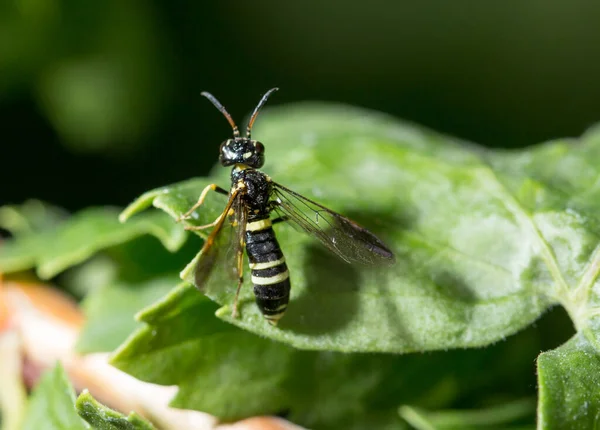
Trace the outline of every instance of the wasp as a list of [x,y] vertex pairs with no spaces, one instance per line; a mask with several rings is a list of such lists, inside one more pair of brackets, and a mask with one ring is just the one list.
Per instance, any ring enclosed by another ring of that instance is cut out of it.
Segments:
[[[291,286],[290,275],[283,252],[277,240],[273,225],[283,222],[287,222],[316,238],[331,251],[349,263],[375,264],[394,261],[393,254],[380,239],[364,228],[347,218],[275,182],[266,174],[259,170],[265,162],[265,148],[262,143],[251,138],[252,126],[269,96],[279,88],[271,88],[261,99],[249,119],[245,137],[241,136],[238,127],[221,103],[211,93],[201,92],[226,118],[233,130],[233,137],[221,143],[219,161],[223,167],[233,166],[231,173],[231,186],[229,191],[213,183],[205,187],[196,203],[185,213],[179,217],[178,221],[188,219],[204,202],[210,190],[228,196],[228,200],[222,213],[213,223],[200,226],[186,226],[186,230],[200,230],[213,228],[205,241],[194,270],[194,284],[202,291],[206,286],[212,271],[224,258],[230,260],[229,269],[238,279],[232,317],[237,317],[239,292],[243,284],[243,251],[245,247],[248,258],[257,306],[267,321],[275,326],[287,310]],[[231,227],[229,235],[222,233],[227,223]],[[230,248],[226,253],[222,248]]]

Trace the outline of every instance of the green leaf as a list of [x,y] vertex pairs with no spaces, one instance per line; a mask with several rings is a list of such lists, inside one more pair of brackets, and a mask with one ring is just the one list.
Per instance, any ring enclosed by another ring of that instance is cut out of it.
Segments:
[[[119,220],[124,223],[130,219],[133,215],[146,209],[152,205],[164,211],[172,217],[176,219],[181,215],[187,211],[199,196],[199,188],[209,183],[207,181],[192,179],[187,181],[179,183],[176,189],[170,186],[156,189],[145,193],[124,209],[119,216]],[[203,209],[200,219],[214,219],[219,216],[223,209],[216,204],[212,204]],[[185,222],[192,225],[202,225],[198,220],[193,218],[189,221]]]
[[[139,325],[135,320],[135,314],[168,293],[172,286],[178,283],[177,271],[197,250],[199,240],[188,240],[184,246],[175,253],[167,252],[162,245],[150,236],[145,236],[109,249],[101,255],[68,272],[68,277],[70,288],[78,291],[87,287],[89,292],[84,299],[83,304],[86,320],[76,346],[79,353],[111,351],[118,347]],[[64,276],[61,281],[66,281]]]
[[[228,421],[259,415],[275,414],[288,410],[290,420],[319,428],[349,428],[350,424],[361,421],[368,422],[376,418],[379,423],[401,423],[395,412],[397,404],[389,399],[378,403],[382,411],[372,415],[364,409],[364,397],[388,375],[395,373],[394,356],[380,356],[371,361],[369,355],[361,358],[343,354],[299,351],[277,342],[261,338],[214,318],[216,305],[182,284],[161,301],[137,316],[148,324],[133,336],[116,352],[111,361],[118,368],[144,381],[166,385],[178,385],[179,391],[173,401],[173,407],[198,410],[210,413]],[[346,388],[344,397],[338,394],[342,385]],[[353,372],[352,381],[347,378],[348,372]]]
[[[22,421],[24,417],[25,408],[27,397],[26,388],[22,377],[23,371],[22,347],[21,340],[16,331],[4,331],[0,329],[0,428],[3,430],[22,430]],[[0,310],[0,318],[2,313]]]
[[84,390],[77,399],[76,404],[77,411],[81,417],[87,421],[94,429],[101,430],[154,430],[154,426],[134,412],[132,412],[126,417],[120,413],[110,409],[96,401],[87,390]]
[[138,283],[116,282],[102,287],[93,291],[87,295],[84,301],[84,308],[86,319],[76,346],[77,351],[81,353],[102,352],[108,352],[117,348],[139,325],[135,320],[134,316],[138,311],[154,302],[166,294],[177,281],[177,276],[160,278]]
[[[288,410],[290,420],[319,428],[341,428],[340,424],[350,424],[368,415],[364,408],[364,397],[376,387],[395,367],[390,364],[397,359],[393,356],[380,356],[373,360],[369,356],[360,357],[326,352],[316,353],[296,350],[280,343],[258,337],[214,318],[215,304],[181,285],[161,302],[149,310],[139,314],[139,318],[149,324],[133,336],[116,352],[111,361],[113,365],[139,379],[164,385],[178,385],[179,390],[172,403],[173,407],[199,410],[213,414],[226,421],[234,420],[256,415],[275,414]],[[391,416],[396,407],[384,406],[389,400],[383,404],[381,420],[399,422],[398,417]],[[152,311],[161,308],[160,316]],[[346,377],[353,371],[352,381]]]
[[100,250],[125,242],[142,235],[151,234],[158,238],[168,250],[175,251],[185,242],[185,235],[181,227],[176,225],[161,213],[150,213],[126,225],[119,224],[117,217],[119,212],[111,208],[91,208],[78,213],[56,228],[36,234],[30,234],[5,242],[0,249],[0,272],[8,273],[36,267],[38,276],[43,279],[51,278],[62,271],[87,259]]
[[600,424],[600,393],[598,389],[600,385],[600,357],[597,350],[583,334],[577,334],[568,342],[555,350],[542,353],[537,360],[538,372],[539,397],[538,412],[538,429],[584,429],[597,428]]
[[[180,389],[174,401],[176,407],[187,409],[201,404],[200,410],[215,414],[228,420],[250,416],[257,410],[264,410],[266,404],[270,413],[277,413],[287,402],[287,396],[280,386],[293,351],[284,345],[264,339],[258,339],[248,333],[239,330],[214,318],[215,305],[199,294],[194,294],[189,300],[195,304],[191,307],[178,307],[174,315],[165,314],[159,325],[148,325],[136,332],[112,359],[112,364],[137,378],[165,385],[179,385]],[[181,285],[156,306],[170,306],[170,301],[188,294],[188,290]],[[143,312],[138,317],[148,324],[147,313]]]
[[[535,412],[535,403],[534,399],[524,399],[477,410],[455,410],[437,411],[433,412],[409,406],[404,406],[400,408],[399,413],[413,427],[418,430],[469,430],[499,428],[508,428],[510,424],[521,421],[525,418],[533,416]],[[533,426],[522,426],[523,429],[528,428],[533,429]],[[511,425],[510,429],[516,429],[515,425]]]
[[[596,186],[600,163],[600,133],[592,130],[577,143],[571,140],[557,141],[518,151],[489,151],[367,111],[319,105],[310,105],[277,110],[263,117],[254,135],[267,145],[267,163],[263,170],[276,181],[357,220],[382,237],[395,253],[398,261],[390,268],[365,268],[349,266],[327,252],[311,238],[284,224],[275,227],[291,273],[292,291],[290,308],[277,328],[267,325],[253,303],[252,290],[247,284],[240,295],[241,319],[234,320],[229,317],[236,286],[219,270],[213,274],[215,288],[208,288],[209,297],[221,305],[218,316],[249,331],[301,348],[327,350],[404,352],[487,345],[525,328],[553,304],[562,303],[578,329],[588,326],[597,306],[588,299],[600,268],[599,226],[595,216],[600,187]],[[147,192],[122,213],[123,220],[152,204],[176,218],[192,205],[205,185],[214,182],[227,187],[230,169],[219,168],[211,178],[197,179]],[[212,221],[224,207],[225,197],[211,194],[190,224],[197,225]],[[184,279],[191,280],[191,265],[183,272]]]
[[460,350],[423,355],[359,354],[302,351],[257,336],[224,323],[212,316],[217,306],[192,288],[181,284],[162,300],[138,314],[138,319],[148,324],[128,339],[112,358],[112,364],[137,378],[149,382],[180,387],[172,405],[179,408],[200,410],[230,420],[285,411],[290,420],[310,428],[401,428],[402,424],[397,413],[398,405],[404,402],[430,408],[451,407],[459,398],[468,401],[481,401],[481,393],[506,392],[516,396],[533,395],[535,384],[531,364],[540,347],[537,331],[530,329],[486,349]]
[[61,365],[57,364],[54,369],[44,374],[33,392],[30,399],[23,429],[28,430],[83,430],[89,428],[78,416],[74,406],[75,394],[65,372]]
[[7,205],[0,208],[0,227],[10,232],[15,236],[26,234],[36,233],[53,228],[63,222],[67,217],[67,213],[62,209],[35,199],[25,201],[22,205]]

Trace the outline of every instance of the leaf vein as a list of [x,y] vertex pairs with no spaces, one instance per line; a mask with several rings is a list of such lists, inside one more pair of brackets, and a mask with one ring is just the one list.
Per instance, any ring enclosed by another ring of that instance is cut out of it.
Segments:
[[483,161],[483,164],[492,180],[500,187],[500,191],[507,197],[504,201],[506,207],[524,227],[528,230],[530,235],[538,244],[543,260],[547,267],[556,285],[557,291],[554,291],[554,297],[566,306],[564,298],[568,296],[569,287],[562,274],[555,256],[550,246],[541,233],[533,218],[518,202],[506,186],[500,179],[490,165]]
[[477,264],[488,267],[508,275],[512,276],[512,272],[508,269],[504,267],[485,260],[478,259],[475,257],[447,244],[435,241],[418,232],[407,232],[402,233],[406,236],[409,237],[434,250],[439,249],[439,253],[446,252],[455,256],[461,259],[467,260],[468,262]]

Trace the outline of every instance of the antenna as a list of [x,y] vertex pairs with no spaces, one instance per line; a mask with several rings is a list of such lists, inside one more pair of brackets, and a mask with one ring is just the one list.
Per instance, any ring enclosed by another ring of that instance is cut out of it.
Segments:
[[254,110],[254,111],[249,121],[247,128],[246,137],[249,138],[251,137],[251,130],[254,123],[259,113],[259,112],[266,102],[270,95],[274,92],[278,90],[278,89],[279,88],[275,87],[266,92]]
[[[201,95],[207,98],[226,118],[231,126],[233,130],[233,136],[236,138],[241,137],[237,126],[230,115],[219,101],[211,94],[207,92],[202,92]],[[263,100],[260,101],[264,104]]]

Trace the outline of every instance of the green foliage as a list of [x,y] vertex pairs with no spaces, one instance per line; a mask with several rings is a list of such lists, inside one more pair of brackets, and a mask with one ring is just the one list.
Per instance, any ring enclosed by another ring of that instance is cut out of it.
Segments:
[[[592,132],[576,147],[564,140],[516,152],[487,152],[430,132],[400,124],[384,116],[363,117],[359,111],[312,107],[281,111],[254,133],[270,145],[265,170],[277,181],[294,188],[367,225],[387,241],[397,256],[397,264],[388,270],[350,267],[322,250],[314,241],[285,224],[276,230],[287,259],[293,283],[292,304],[277,329],[264,323],[254,304],[251,288],[244,288],[241,295],[242,319],[229,319],[235,287],[223,272],[213,274],[221,289],[209,289],[209,297],[224,306],[217,315],[247,330],[302,348],[347,351],[373,351],[404,352],[488,345],[525,327],[556,302],[565,306],[578,329],[587,325],[594,312],[586,298],[596,278],[600,253],[596,252],[597,226],[594,216],[594,181],[598,172],[591,160],[600,155],[600,135]],[[219,169],[212,178],[189,181],[147,193],[123,212],[123,219],[152,204],[176,217],[192,205],[202,187],[214,180],[226,186],[229,169]],[[222,195],[210,196],[193,224],[210,222],[224,205]],[[190,280],[191,267],[184,272],[184,279]]]
[[592,346],[597,340],[590,341],[580,332],[565,344],[554,350],[542,353],[538,359],[539,398],[538,421],[540,428],[549,429],[584,429],[597,428],[600,423],[600,394],[598,390],[600,383],[600,359],[597,349]]
[[[113,365],[139,378],[165,385],[178,384],[180,389],[174,403],[178,407],[207,411],[229,420],[249,416],[258,412],[275,413],[290,403],[281,387],[289,368],[289,362],[294,351],[284,345],[265,339],[261,339],[222,322],[213,317],[215,309],[214,304],[196,292],[188,290],[182,285],[170,293],[168,297],[140,315],[141,320],[150,324],[139,330],[128,341],[125,347],[118,350],[112,361]],[[175,306],[173,315],[169,315],[172,297],[179,297],[195,306]]]
[[77,414],[74,406],[75,398],[75,393],[68,380],[66,373],[60,364],[57,364],[53,370],[49,371],[42,377],[30,398],[23,429],[26,430],[84,430],[89,428],[81,419]]
[[79,353],[106,352],[114,350],[140,325],[135,322],[134,316],[137,311],[151,304],[167,293],[176,282],[175,276],[163,278],[158,278],[147,282],[135,283],[118,282],[105,285],[89,293],[84,302],[84,308],[87,318],[77,344],[77,349]]
[[75,393],[62,366],[58,363],[53,370],[47,372],[40,380],[30,399],[23,430],[83,430],[91,428],[99,430],[154,430],[153,426],[134,412],[130,413],[127,417],[97,402],[86,389],[75,401]]
[[[0,333],[0,428],[3,430],[22,430],[22,423],[27,401],[27,391],[22,377],[23,361],[21,355],[21,342],[18,334],[14,332],[9,332],[5,333]],[[2,315],[0,310],[0,319]]]
[[20,236],[18,240],[4,244],[0,249],[0,272],[8,273],[36,267],[38,276],[43,279],[49,279],[67,268],[82,262],[89,258],[95,253],[105,248],[126,242],[142,235],[151,234],[160,239],[167,249],[174,251],[181,247],[186,238],[180,227],[175,226],[167,217],[159,213],[151,213],[127,225],[120,224],[117,220],[117,210],[109,208],[93,208],[82,211],[54,229]]
[[[240,297],[241,319],[230,318],[236,284],[216,270],[206,298],[186,281],[166,294],[177,269],[182,269],[200,247],[198,240],[183,247],[183,227],[173,221],[194,203],[207,183],[229,184],[229,169],[218,168],[212,177],[195,179],[145,193],[121,214],[122,222],[152,205],[160,210],[136,216],[121,226],[115,223],[113,212],[86,211],[38,235],[24,234],[0,249],[0,265],[6,273],[36,266],[40,276],[51,276],[102,250],[118,268],[110,281],[87,296],[85,307],[90,319],[78,346],[86,352],[112,349],[134,331],[113,355],[112,364],[144,381],[180,387],[173,406],[206,411],[228,420],[261,414],[287,413],[290,420],[314,428],[400,428],[407,423],[418,428],[476,428],[487,421],[498,425],[532,425],[532,403],[518,400],[532,395],[535,384],[533,362],[551,332],[556,346],[566,321],[556,330],[524,329],[557,303],[565,309],[577,333],[567,344],[541,355],[538,362],[538,421],[546,428],[587,428],[596,418],[600,405],[595,392],[598,357],[598,298],[595,290],[600,266],[597,181],[600,157],[600,133],[592,130],[578,141],[555,141],[519,151],[489,151],[379,115],[336,107],[306,106],[275,111],[258,124],[253,134],[267,145],[266,171],[273,179],[360,222],[383,238],[397,256],[396,265],[385,269],[348,266],[324,250],[315,241],[285,223],[275,227],[290,269],[293,289],[289,310],[277,328],[267,325],[256,308],[250,287],[245,284]],[[206,224],[218,216],[225,205],[225,197],[212,193],[189,225]],[[153,233],[171,250],[180,249],[171,260],[155,244],[149,247],[140,234]],[[455,351],[400,355],[396,353],[455,349]],[[181,272],[189,282],[193,263]],[[461,350],[461,347],[488,346],[483,349]]]
[[86,389],[77,399],[76,404],[77,411],[81,417],[87,421],[94,429],[101,430],[153,430],[155,427],[134,412],[132,412],[127,416],[110,409],[96,401]]
[[377,429],[386,426],[397,428],[402,425],[396,412],[399,402],[413,402],[426,407],[448,406],[461,397],[479,402],[480,393],[492,388],[499,390],[508,382],[533,386],[534,382],[531,361],[539,349],[539,340],[533,330],[522,332],[507,342],[500,343],[489,348],[469,351],[463,350],[424,355],[352,354],[303,351],[256,336],[212,317],[217,306],[193,290],[182,284],[161,301],[141,312],[137,317],[147,325],[136,332],[113,356],[112,365],[138,378],[162,385],[178,385],[180,390],[173,403],[175,407],[202,410],[230,421],[245,416],[287,411],[291,420],[312,428],[364,428],[369,423],[378,422]]
[[97,430],[153,430],[154,426],[132,411],[127,417],[98,403],[86,389],[75,400],[75,393],[62,366],[58,363],[53,370],[49,371],[41,378],[30,399],[23,430],[85,430],[91,428]]
[[65,220],[69,216],[65,211],[38,200],[33,199],[27,201],[20,205],[7,205],[0,208],[0,227],[9,231],[15,236],[25,235],[53,228]]
[[[485,409],[477,410],[459,410],[428,412],[415,407],[404,406],[400,408],[400,415],[417,430],[471,430],[497,428],[508,425],[524,418],[530,417],[534,414],[535,408],[535,401],[532,399],[523,399]],[[517,427],[512,424],[511,429],[521,428],[524,429],[528,428],[533,429],[533,426],[527,426]]]

